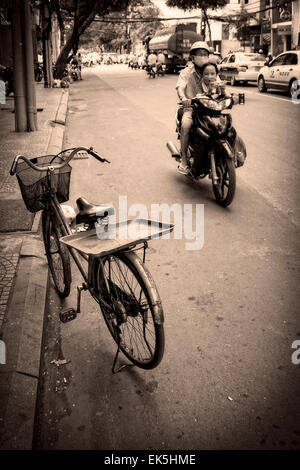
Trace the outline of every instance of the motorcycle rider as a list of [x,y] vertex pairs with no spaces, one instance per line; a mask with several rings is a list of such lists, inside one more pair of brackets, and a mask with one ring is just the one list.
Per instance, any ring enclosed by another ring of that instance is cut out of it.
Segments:
[[153,52],[151,52],[148,57],[148,68],[151,69],[152,67],[155,72],[156,72],[157,57],[155,53]]
[[[177,93],[183,107],[183,113],[181,123],[180,144],[181,142],[181,161],[177,171],[183,174],[189,174],[189,169],[187,159],[187,154],[190,130],[193,123],[193,110],[191,104],[191,100],[199,93],[203,93],[202,78],[200,68],[209,61],[209,55],[210,51],[206,42],[202,41],[193,42],[189,52],[191,60],[185,68],[180,72],[176,87]],[[217,76],[217,81],[221,81],[220,80]]]
[[164,66],[166,61],[165,59],[165,56],[162,51],[159,51],[158,55],[157,56],[157,71],[158,71],[163,68],[163,64]]

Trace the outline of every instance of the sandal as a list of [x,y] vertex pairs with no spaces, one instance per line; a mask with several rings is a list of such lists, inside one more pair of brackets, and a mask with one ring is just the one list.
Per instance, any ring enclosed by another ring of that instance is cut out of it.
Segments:
[[189,167],[190,166],[186,165],[185,166],[180,163],[180,165],[178,167],[178,172],[182,174],[187,175],[190,171]]

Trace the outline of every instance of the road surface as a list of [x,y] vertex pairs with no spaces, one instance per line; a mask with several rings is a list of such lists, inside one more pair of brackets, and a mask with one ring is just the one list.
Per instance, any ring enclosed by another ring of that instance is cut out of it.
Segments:
[[[248,157],[244,167],[237,170],[237,192],[232,205],[225,210],[215,203],[210,182],[207,178],[197,185],[176,172],[176,164],[170,157],[165,142],[175,140],[174,119],[177,100],[175,90],[176,76],[168,75],[154,80],[147,78],[144,71],[128,70],[126,66],[102,66],[83,70],[83,81],[71,85],[65,146],[91,145],[113,163],[105,165],[91,159],[74,160],[70,201],[73,206],[77,197],[83,195],[93,203],[110,202],[118,209],[120,196],[126,197],[128,207],[143,203],[151,216],[151,204],[190,204],[194,211],[197,204],[204,205],[204,243],[201,249],[188,251],[185,238],[153,241],[147,255],[147,264],[157,284],[163,303],[165,318],[166,350],[161,366],[151,371],[129,368],[113,376],[111,369],[116,349],[97,307],[87,293],[84,294],[81,314],[72,323],[59,323],[58,313],[61,308],[76,305],[76,287],[81,281],[74,267],[71,296],[63,302],[59,301],[50,280],[46,318],[35,443],[37,449],[182,449],[298,449],[300,445],[300,414],[299,391],[300,365],[292,364],[292,343],[300,338],[299,285],[299,168],[299,126],[300,108],[281,93],[259,94],[255,86],[237,87],[233,90],[246,92],[246,106],[236,106],[232,113],[235,127],[247,144]],[[54,359],[66,359],[70,363],[60,367],[50,363]]]

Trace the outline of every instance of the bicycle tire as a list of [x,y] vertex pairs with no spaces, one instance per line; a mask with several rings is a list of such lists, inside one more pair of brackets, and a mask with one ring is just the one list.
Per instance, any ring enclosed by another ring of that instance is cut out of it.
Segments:
[[[120,349],[129,360],[138,367],[145,369],[151,369],[158,366],[162,359],[164,352],[164,343],[163,312],[158,292],[149,271],[134,252],[119,252],[101,259],[102,263],[97,269],[96,277],[99,290],[99,303],[106,324],[115,342],[120,345]],[[113,264],[118,267],[118,274],[115,270],[112,277]],[[101,303],[102,298],[110,306],[108,307]],[[121,286],[116,285],[117,280],[124,282]],[[120,266],[124,267],[125,271],[120,270]],[[132,281],[127,278],[130,274]]]
[[42,215],[42,221],[43,239],[48,263],[54,284],[58,295],[63,298],[68,296],[70,292],[71,280],[71,266],[69,253],[67,247],[59,242],[60,237],[63,235],[54,215],[48,210],[44,209]]

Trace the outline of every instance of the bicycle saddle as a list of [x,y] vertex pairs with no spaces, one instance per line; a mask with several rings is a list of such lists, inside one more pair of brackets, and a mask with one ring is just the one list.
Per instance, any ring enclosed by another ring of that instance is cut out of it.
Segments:
[[96,221],[97,218],[104,217],[114,214],[114,208],[108,204],[104,204],[96,205],[90,203],[83,197],[79,197],[76,202],[79,212],[76,216],[76,224],[92,222],[94,220]]

